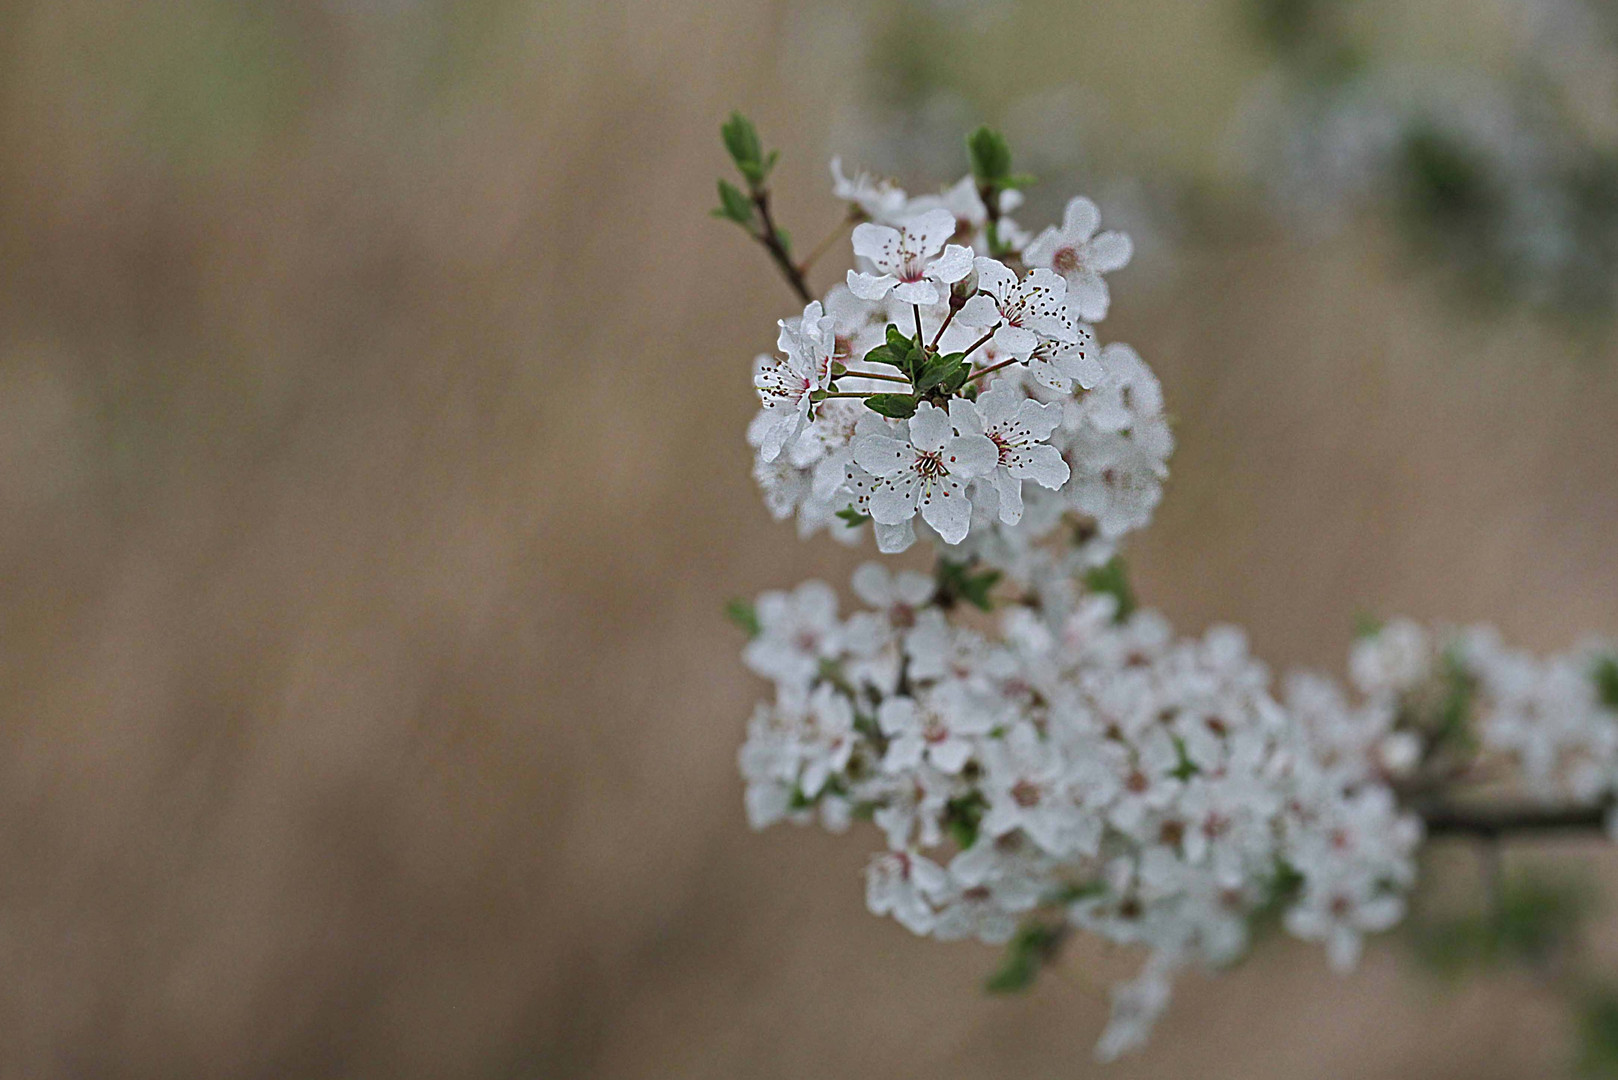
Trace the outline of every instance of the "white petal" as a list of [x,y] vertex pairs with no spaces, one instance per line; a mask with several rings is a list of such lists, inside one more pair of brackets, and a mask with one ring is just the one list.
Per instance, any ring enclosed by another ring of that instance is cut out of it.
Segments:
[[771,419],[767,424],[762,423],[758,425],[762,432],[762,437],[759,450],[760,458],[766,463],[775,461],[785,447],[795,440],[805,425],[806,419],[803,412],[785,409],[770,409]]
[[950,244],[945,249],[942,255],[927,268],[927,276],[938,282],[952,284],[963,279],[972,271],[974,255],[971,248]]
[[964,435],[950,440],[945,453],[945,463],[951,475],[965,479],[985,475],[998,464],[999,450],[994,441],[983,435]]
[[1017,407],[1015,424],[1035,441],[1046,441],[1062,421],[1063,409],[1059,403],[1044,404],[1030,400],[1026,400]]
[[999,516],[1002,522],[1009,525],[1016,525],[1021,519],[1023,512],[1023,502],[1021,490],[1021,480],[1013,476],[1008,470],[996,469],[992,477],[993,485],[999,500]]
[[1020,359],[1026,358],[1038,344],[1039,338],[1033,331],[1017,326],[1003,325],[994,333],[994,343],[1009,356],[1014,356]]
[[910,439],[916,449],[925,452],[936,453],[944,449],[946,443],[953,434],[948,414],[930,403],[923,401],[910,421]]
[[1078,196],[1069,201],[1065,210],[1062,230],[1069,242],[1081,243],[1093,236],[1100,220],[1100,215],[1095,203],[1085,196]]
[[972,753],[972,747],[967,741],[957,738],[950,738],[932,747],[929,754],[931,762],[940,770],[951,775],[958,774],[970,758]]
[[978,255],[974,260],[974,267],[978,277],[978,286],[980,290],[993,296],[1004,297],[1017,284],[1017,275],[999,260]]
[[928,307],[938,304],[941,298],[938,287],[934,282],[926,280],[911,282],[903,282],[893,288],[893,298],[900,303]]
[[849,291],[862,300],[871,301],[881,300],[898,283],[898,279],[891,274],[874,275],[848,270],[846,280]]
[[[1001,424],[1015,415],[1020,405],[1029,400],[1011,386],[1004,383],[998,383],[979,395],[975,404],[982,417],[984,425],[997,429]],[[966,428],[961,427],[962,434],[984,432],[981,425],[976,431],[968,432]]]
[[856,255],[870,260],[883,270],[891,270],[896,266],[901,239],[900,233],[896,229],[867,222],[856,226],[852,234],[853,251]]
[[887,570],[877,562],[867,562],[857,568],[851,578],[852,589],[860,600],[873,607],[884,607],[892,602],[893,586]]
[[869,511],[875,521],[883,525],[896,525],[907,521],[915,515],[922,482],[913,473],[901,475],[879,483],[872,492]]
[[915,460],[915,451],[910,445],[882,435],[860,435],[854,440],[852,449],[855,463],[874,476],[885,477],[913,467]]
[[873,521],[873,528],[879,552],[886,554],[896,554],[907,550],[915,541],[914,527],[910,519],[895,525],[887,525]]
[[952,398],[948,404],[948,412],[951,423],[956,433],[964,435],[983,435],[985,430],[985,416],[981,413],[983,399],[988,394],[980,395],[978,404],[959,397]]
[[907,246],[913,253],[925,257],[935,254],[953,237],[957,227],[955,216],[951,211],[940,207],[905,222]]
[[1017,453],[1018,463],[1009,470],[1012,475],[1033,480],[1048,489],[1059,490],[1070,478],[1070,469],[1060,452],[1047,442],[1038,445],[1024,448]]
[[1097,272],[1106,273],[1121,269],[1129,263],[1133,253],[1132,241],[1127,234],[1117,231],[1107,231],[1093,238],[1088,246],[1087,264]]
[[1082,319],[1087,322],[1099,322],[1105,318],[1110,304],[1110,294],[1106,282],[1098,275],[1088,271],[1077,276],[1071,283],[1069,293],[1070,302],[1078,311]]
[[1062,244],[1062,238],[1056,227],[1047,227],[1026,246],[1023,253],[1023,261],[1030,267],[1050,267],[1055,253]]
[[920,509],[923,519],[938,532],[941,538],[948,544],[958,544],[965,538],[970,528],[972,504],[966,493],[964,482],[947,475],[933,483],[929,490],[921,494]]
[[998,305],[992,297],[980,291],[968,299],[956,315],[955,323],[970,327],[988,327],[999,321],[1001,317]]

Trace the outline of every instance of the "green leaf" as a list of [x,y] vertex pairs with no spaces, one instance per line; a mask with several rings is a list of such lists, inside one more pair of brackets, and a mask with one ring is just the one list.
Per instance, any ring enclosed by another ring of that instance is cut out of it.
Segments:
[[975,791],[969,794],[952,799],[946,803],[943,821],[951,836],[961,850],[967,850],[976,843],[982,818],[988,807],[987,801],[981,793]]
[[858,528],[871,520],[870,516],[859,512],[851,506],[837,511],[835,516],[844,521],[848,528]]
[[1021,189],[1029,187],[1037,183],[1037,178],[1031,174],[1014,174],[999,180],[999,186],[1008,189]]
[[865,399],[866,407],[882,415],[893,418],[904,419],[913,416],[917,409],[918,399],[912,395],[893,393],[875,395]]
[[925,363],[921,371],[917,373],[914,384],[917,392],[926,392],[951,380],[964,380],[966,369],[961,358],[936,357]]
[[990,593],[1002,576],[1000,571],[990,569],[972,574],[970,564],[957,563],[944,559],[939,559],[936,572],[936,600],[940,605],[948,607],[959,601],[965,601],[985,611],[992,611],[993,603]]
[[985,982],[985,989],[992,993],[1013,993],[1025,990],[1032,985],[1042,968],[1055,959],[1065,934],[1063,926],[1032,921],[1020,928],[1008,944],[1000,968]]
[[1356,639],[1361,639],[1373,637],[1380,633],[1384,625],[1384,621],[1371,613],[1362,611],[1356,614],[1354,620],[1354,635]]
[[1596,685],[1599,698],[1604,705],[1611,710],[1618,711],[1618,658],[1608,656],[1597,659],[1592,675]]
[[865,363],[882,364],[899,368],[904,368],[904,353],[896,354],[885,344],[872,349],[862,358]]
[[725,606],[725,615],[751,638],[755,638],[761,633],[761,628],[754,606],[749,602],[739,599],[731,599]]
[[749,166],[762,177],[766,167],[763,158],[761,145],[756,129],[750,120],[738,112],[732,112],[730,118],[720,129],[726,148],[739,170],[751,180],[752,176],[749,172]]
[[1002,135],[983,125],[968,135],[967,143],[973,174],[980,183],[998,186],[1010,175],[1011,159],[1009,148]]
[[1579,1020],[1580,1051],[1578,1064],[1580,1074],[1589,1077],[1618,1077],[1618,994],[1610,990],[1593,992],[1581,1005]]
[[1106,563],[1085,572],[1082,582],[1089,591],[1113,596],[1117,604],[1114,620],[1122,624],[1136,609],[1136,600],[1128,579],[1126,564],[1121,557],[1115,556]]
[[742,192],[728,181],[721,179],[717,182],[721,205],[712,212],[714,216],[735,222],[744,226],[752,226],[754,211],[753,202]]

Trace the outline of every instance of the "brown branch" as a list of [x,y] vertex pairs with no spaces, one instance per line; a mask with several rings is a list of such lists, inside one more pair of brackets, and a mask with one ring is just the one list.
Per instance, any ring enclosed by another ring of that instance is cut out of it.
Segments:
[[1540,833],[1600,831],[1604,828],[1608,808],[1604,805],[1588,807],[1545,806],[1524,803],[1483,806],[1459,806],[1439,804],[1411,807],[1423,819],[1429,836],[1459,835],[1493,839],[1524,833]]
[[813,299],[803,272],[792,260],[781,240],[769,208],[769,192],[761,187],[752,193],[753,202],[759,213],[762,224],[762,231],[754,236],[767,250],[789,285],[806,305]]

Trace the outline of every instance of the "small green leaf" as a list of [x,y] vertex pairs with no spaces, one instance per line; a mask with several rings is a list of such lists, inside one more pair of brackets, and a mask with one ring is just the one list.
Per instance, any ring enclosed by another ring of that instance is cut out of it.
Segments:
[[713,211],[714,216],[733,221],[744,226],[750,226],[753,221],[754,208],[750,199],[742,192],[728,181],[720,179],[718,183],[720,206]]
[[936,571],[936,602],[943,606],[948,607],[959,601],[965,601],[985,611],[990,611],[993,607],[991,592],[1002,576],[1000,571],[990,569],[972,574],[970,564],[952,562],[946,559],[940,559]]
[[1106,563],[1085,572],[1082,582],[1090,592],[1114,596],[1117,606],[1114,617],[1116,622],[1123,623],[1136,609],[1136,601],[1128,579],[1126,564],[1121,557],[1115,556]]
[[847,369],[845,365],[838,361],[834,361],[831,365],[831,374],[834,378],[843,376],[847,373]]
[[885,344],[876,347],[867,352],[862,359],[867,363],[881,364],[900,368],[904,366],[903,354],[895,355],[889,347]]
[[998,186],[1010,175],[1011,155],[1005,140],[1000,134],[983,125],[968,135],[967,143],[973,174],[979,182]]
[[765,166],[762,155],[762,149],[754,124],[739,112],[733,112],[728,120],[721,128],[723,141],[734,162],[744,175],[751,179],[747,166],[751,166],[762,176]]
[[879,414],[893,418],[904,419],[914,416],[919,400],[913,395],[889,393],[875,395],[865,399],[866,406]]
[[985,989],[992,993],[1013,993],[1025,990],[1032,985],[1042,968],[1055,959],[1065,934],[1063,926],[1031,921],[1020,928],[1008,944],[1000,968],[985,982]]
[[1600,700],[1609,709],[1618,711],[1618,658],[1606,656],[1599,659],[1594,666],[1592,676],[1595,682]]
[[761,633],[761,627],[754,606],[749,602],[739,599],[732,599],[725,605],[725,615],[751,638],[755,638]]
[[835,516],[844,521],[848,528],[857,528],[872,520],[869,516],[861,513],[850,506],[837,511]]
[[1360,612],[1355,615],[1354,624],[1354,635],[1357,639],[1361,639],[1373,637],[1380,633],[1384,625],[1384,621],[1376,616],[1368,612]]
[[982,818],[988,807],[987,801],[981,793],[975,791],[969,794],[952,799],[946,803],[943,821],[952,838],[962,851],[972,847],[977,839]]
[[917,392],[925,392],[952,380],[965,379],[965,365],[961,359],[952,359],[945,357],[937,357],[925,363],[923,368],[917,375],[914,385]]

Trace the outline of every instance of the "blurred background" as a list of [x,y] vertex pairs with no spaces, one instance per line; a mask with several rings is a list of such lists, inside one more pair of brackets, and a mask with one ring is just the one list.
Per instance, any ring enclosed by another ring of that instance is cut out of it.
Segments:
[[[1598,0],[1364,0],[1353,4],[1153,1],[295,0],[12,0],[0,15],[0,1075],[21,1077],[1537,1077],[1569,1071],[1576,1020],[1524,972],[1441,981],[1390,937],[1348,978],[1330,975],[1320,950],[1275,940],[1218,981],[1189,977],[1145,1054],[1104,1069],[1090,1062],[1110,984],[1139,959],[1082,942],[1028,997],[985,997],[993,950],[925,941],[865,912],[861,872],[874,836],[746,830],[734,757],[755,696],[722,602],[819,574],[838,584],[866,556],[771,523],[748,475],[749,363],[793,304],[761,253],[708,213],[725,161],[716,126],[740,107],[785,154],[775,180],[781,219],[805,247],[838,220],[825,162],[834,153],[925,190],[964,173],[963,132],[993,122],[1042,183],[1021,220],[1040,226],[1080,189],[1138,240],[1102,336],[1135,344],[1163,378],[1180,445],[1158,522],[1128,549],[1141,595],[1189,632],[1234,620],[1273,665],[1340,668],[1358,612],[1499,623],[1509,640],[1545,650],[1618,629],[1618,385],[1612,313],[1618,245],[1618,14]],[[1506,858],[1613,880],[1618,860],[1597,843],[1513,846]],[[1581,948],[1618,977],[1618,912],[1595,922]],[[1463,849],[1450,876],[1464,895],[1472,869]]]

